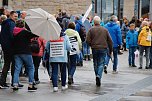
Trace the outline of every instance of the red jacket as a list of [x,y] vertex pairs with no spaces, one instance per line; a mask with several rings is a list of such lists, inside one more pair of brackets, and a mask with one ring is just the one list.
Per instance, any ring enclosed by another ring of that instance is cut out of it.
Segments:
[[40,44],[40,49],[39,53],[32,53],[32,56],[38,56],[42,57],[45,49],[46,44],[46,40],[42,39],[44,38],[39,37],[38,40],[39,46]]

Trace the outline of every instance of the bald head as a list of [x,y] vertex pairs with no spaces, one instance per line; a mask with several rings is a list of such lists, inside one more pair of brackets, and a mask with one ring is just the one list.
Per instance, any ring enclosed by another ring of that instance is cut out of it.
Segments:
[[25,19],[26,15],[27,15],[26,11],[22,11],[21,14],[21,18],[24,19]]

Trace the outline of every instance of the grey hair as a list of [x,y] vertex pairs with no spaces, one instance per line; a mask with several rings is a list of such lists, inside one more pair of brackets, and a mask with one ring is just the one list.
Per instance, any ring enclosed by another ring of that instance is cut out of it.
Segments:
[[116,22],[118,19],[118,17],[114,15],[112,15],[110,19],[110,21],[112,21]]
[[101,20],[99,16],[96,16],[93,18],[94,22],[95,26],[96,24],[100,24]]
[[141,25],[142,27],[147,26],[150,24],[146,21],[143,21]]

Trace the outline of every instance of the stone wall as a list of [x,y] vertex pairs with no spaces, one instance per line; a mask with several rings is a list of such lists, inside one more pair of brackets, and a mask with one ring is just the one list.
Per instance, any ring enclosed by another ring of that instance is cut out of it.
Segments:
[[65,10],[68,14],[80,14],[85,13],[87,9],[91,3],[91,0],[9,0],[9,5],[15,10],[26,10],[32,8],[41,8],[51,13],[52,14],[57,14],[59,9]]

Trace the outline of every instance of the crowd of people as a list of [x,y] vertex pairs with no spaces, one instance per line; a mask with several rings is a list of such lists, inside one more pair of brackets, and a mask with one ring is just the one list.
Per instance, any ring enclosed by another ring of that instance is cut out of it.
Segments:
[[[0,42],[4,56],[4,64],[0,78],[0,87],[1,89],[10,87],[6,82],[7,74],[11,66],[11,74],[12,78],[11,85],[14,91],[25,86],[20,83],[19,79],[20,75],[24,73],[28,75],[29,81],[28,91],[36,91],[37,89],[36,85],[40,83],[38,71],[42,60],[43,66],[47,68],[48,74],[52,83],[54,92],[58,92],[58,81],[61,77],[62,90],[66,90],[68,87],[74,83],[74,76],[77,66],[83,66],[83,61],[87,60],[91,62],[90,52],[92,49],[92,54],[94,70],[96,78],[96,83],[97,87],[101,86],[102,73],[107,74],[107,70],[109,62],[109,60],[112,60],[113,66],[113,74],[118,74],[118,54],[121,49],[129,52],[128,61],[128,67],[137,67],[135,63],[135,52],[139,50],[139,69],[143,69],[143,57],[145,52],[146,64],[145,69],[152,69],[152,49],[151,45],[152,29],[152,23],[149,19],[145,18],[145,19],[141,18],[138,20],[134,16],[130,22],[127,18],[128,17],[124,17],[121,25],[116,15],[112,15],[108,22],[104,24],[101,20],[99,16],[96,16],[92,19],[88,17],[85,22],[81,21],[82,16],[75,16],[73,22],[70,18],[65,12],[60,10],[58,15],[55,15],[57,21],[62,29],[58,40],[51,40],[47,41],[41,37],[34,34],[30,29],[28,25],[25,20],[26,15],[26,11],[22,11],[19,13],[15,11],[7,11],[4,9],[3,13],[0,17],[0,24],[1,28],[0,37]],[[59,48],[55,50],[61,54],[53,54],[55,45],[58,41]],[[21,70],[25,67],[25,71]],[[85,23],[87,23],[87,27],[86,28]]]

